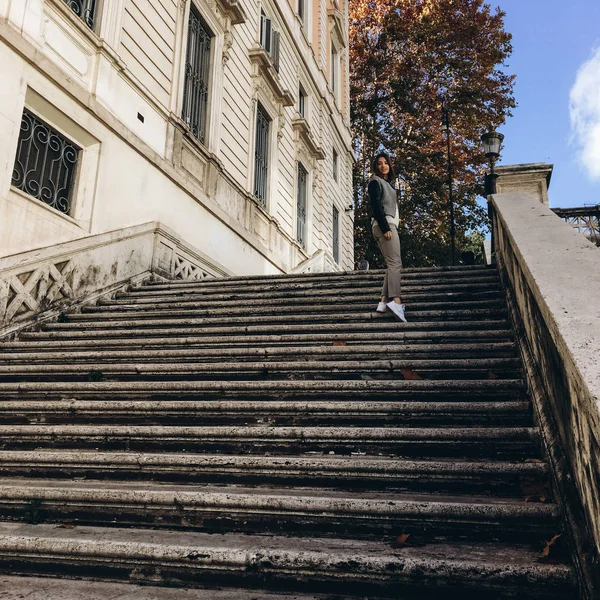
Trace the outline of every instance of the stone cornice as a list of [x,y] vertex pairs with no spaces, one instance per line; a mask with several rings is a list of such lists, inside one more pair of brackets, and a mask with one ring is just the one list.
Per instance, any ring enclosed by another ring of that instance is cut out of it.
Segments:
[[256,45],[249,50],[249,56],[251,61],[257,66],[260,73],[269,86],[276,99],[284,106],[292,106],[296,103],[294,97],[289,90],[283,88],[278,74],[273,65],[271,58],[267,52],[263,47]]
[[245,23],[247,19],[247,16],[243,8],[238,0],[217,0],[221,8],[223,13],[230,18],[232,24],[236,25]]
[[292,125],[293,129],[301,140],[304,142],[312,157],[318,160],[325,160],[325,154],[321,146],[318,146],[307,122],[305,118],[301,117],[297,117],[292,120]]

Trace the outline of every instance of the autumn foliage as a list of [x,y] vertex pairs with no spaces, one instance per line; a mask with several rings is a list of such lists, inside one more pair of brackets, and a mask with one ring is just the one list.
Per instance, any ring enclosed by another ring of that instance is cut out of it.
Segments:
[[377,151],[384,150],[393,156],[395,169],[400,176],[400,201],[402,254],[405,265],[441,265],[450,263],[449,217],[446,133],[442,127],[442,97],[446,95],[449,110],[457,247],[458,253],[468,245],[470,232],[486,227],[486,212],[476,201],[486,160],[480,148],[480,135],[501,125],[515,105],[513,94],[514,76],[505,72],[505,62],[512,52],[511,35],[504,30],[503,12],[477,0],[349,0],[350,18],[350,56],[352,121],[357,161],[354,172],[355,212],[355,255],[357,260],[365,257],[376,267],[380,256],[371,240],[367,197],[365,193],[372,158]]

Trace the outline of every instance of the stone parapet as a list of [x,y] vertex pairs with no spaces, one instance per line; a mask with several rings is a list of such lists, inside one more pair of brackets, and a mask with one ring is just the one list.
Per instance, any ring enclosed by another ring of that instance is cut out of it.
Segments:
[[173,232],[157,222],[143,224],[13,255],[0,259],[0,338],[38,321],[54,318],[62,311],[78,303],[94,301],[100,297],[111,294],[126,285],[139,282],[153,275],[171,279],[201,280],[217,276],[229,275],[229,271],[186,243]]
[[528,163],[530,164],[511,165],[498,167],[494,170],[498,176],[496,187],[498,193],[523,192],[527,192],[534,193],[542,204],[548,205],[548,190],[554,165],[543,163]]

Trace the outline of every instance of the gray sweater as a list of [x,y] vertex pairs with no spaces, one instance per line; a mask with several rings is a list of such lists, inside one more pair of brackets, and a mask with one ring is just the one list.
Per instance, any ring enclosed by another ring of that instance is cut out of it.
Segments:
[[376,221],[383,233],[390,231],[390,223],[398,225],[398,218],[397,197],[396,190],[385,180],[379,176],[373,175],[369,181],[368,188],[369,201],[372,214],[372,223]]

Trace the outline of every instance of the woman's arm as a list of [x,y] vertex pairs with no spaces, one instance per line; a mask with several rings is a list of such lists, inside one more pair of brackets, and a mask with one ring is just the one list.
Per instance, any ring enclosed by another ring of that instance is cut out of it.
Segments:
[[382,202],[383,196],[383,191],[380,182],[374,179],[369,183],[368,190],[369,201],[372,214],[381,230],[384,234],[390,231],[390,227],[385,215]]

